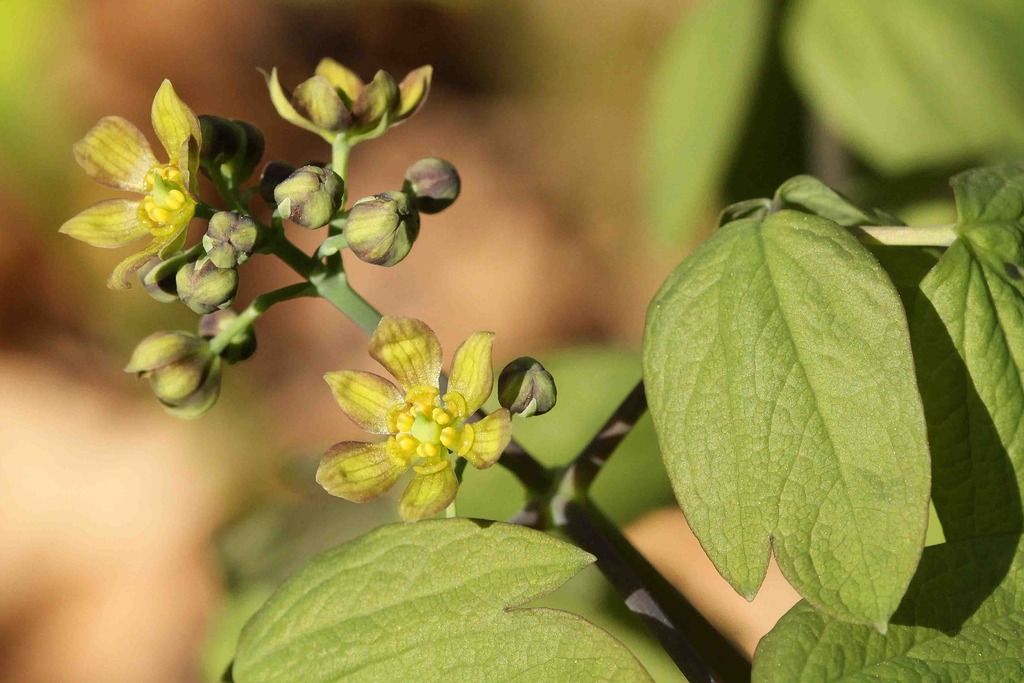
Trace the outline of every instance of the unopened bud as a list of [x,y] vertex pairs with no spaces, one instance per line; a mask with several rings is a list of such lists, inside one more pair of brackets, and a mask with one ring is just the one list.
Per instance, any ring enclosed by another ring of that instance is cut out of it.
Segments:
[[447,161],[433,156],[416,161],[408,168],[405,175],[406,187],[415,196],[417,209],[422,213],[431,214],[437,213],[451,205],[458,197],[461,187],[460,178],[455,167]]
[[200,154],[201,160],[207,170],[234,178],[238,184],[249,177],[263,155],[265,142],[262,132],[253,125],[243,121],[232,120],[210,115],[201,115],[199,119],[202,131],[203,144]]
[[350,210],[343,232],[350,249],[361,260],[378,265],[393,266],[406,257],[419,233],[419,216],[405,192],[392,191],[364,198],[356,202]]
[[154,393],[170,412],[184,418],[196,417],[206,411],[215,401],[219,392],[220,361],[210,353],[205,342],[195,335],[184,332],[158,332],[142,340],[134,351],[125,371],[148,379]]
[[170,303],[178,300],[175,278],[178,266],[168,268],[165,261],[155,257],[145,263],[138,273],[139,278],[144,290],[155,300],[162,303]]
[[318,128],[332,132],[341,132],[347,128],[351,119],[351,114],[339,95],[336,89],[328,79],[320,75],[316,75],[297,85],[293,93],[293,101],[297,109]]
[[308,165],[298,169],[275,188],[274,195],[280,214],[307,229],[317,229],[328,223],[340,207],[344,189],[344,181],[332,170],[316,166]]
[[399,94],[394,115],[394,123],[404,120],[415,114],[425,101],[429,92],[432,76],[432,66],[426,65],[409,72],[398,86]]
[[131,373],[142,373],[158,369],[197,353],[202,349],[202,341],[195,335],[180,331],[161,331],[150,335],[141,341],[133,351],[132,355],[124,371]]
[[520,357],[505,366],[498,377],[498,393],[499,403],[513,413],[525,417],[544,414],[553,408],[557,399],[557,389],[553,378],[538,360],[528,357]]
[[202,258],[194,263],[185,264],[177,273],[176,282],[179,298],[193,311],[200,314],[206,314],[229,305],[237,290],[238,284],[238,274],[234,268],[227,269],[219,268],[208,258]]
[[362,132],[372,130],[377,127],[385,117],[395,109],[399,101],[399,90],[392,76],[385,71],[379,70],[371,82],[364,87],[352,106],[353,127]]
[[203,238],[203,245],[207,255],[214,265],[223,269],[232,268],[244,262],[252,252],[258,235],[257,224],[249,217],[226,211],[222,211],[215,214],[210,218],[207,231]]
[[296,170],[295,166],[286,162],[278,160],[272,160],[265,165],[261,173],[259,188],[259,195],[269,204],[277,204],[274,195],[276,187],[287,179]]
[[[243,330],[235,334],[219,355],[230,363],[242,361],[252,356],[257,347],[256,337],[252,325],[247,325]],[[230,309],[225,309],[205,315],[200,319],[198,327],[200,336],[206,339],[211,339],[230,328],[238,320],[238,315]]]

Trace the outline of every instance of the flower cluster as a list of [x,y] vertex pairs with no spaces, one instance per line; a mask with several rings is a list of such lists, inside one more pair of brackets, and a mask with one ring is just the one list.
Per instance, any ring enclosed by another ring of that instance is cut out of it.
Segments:
[[[450,162],[431,156],[409,165],[400,188],[374,194],[348,203],[346,177],[348,153],[354,145],[374,138],[413,115],[428,96],[432,70],[428,65],[411,71],[399,84],[382,70],[368,83],[334,60],[323,59],[311,77],[286,94],[274,69],[267,77],[271,101],[283,118],[331,142],[332,163],[311,162],[301,168],[277,159],[265,164],[256,184],[248,182],[264,156],[263,132],[247,122],[210,115],[196,116],[165,79],[152,102],[152,126],[167,158],[159,161],[144,134],[122,117],[104,116],[74,147],[74,156],[86,173],[98,182],[137,196],[103,201],[65,222],[59,231],[90,245],[105,248],[121,247],[149,235],[149,243],[117,265],[107,285],[125,289],[136,273],[146,292],[161,303],[180,302],[201,316],[197,332],[161,331],[138,343],[124,371],[145,379],[168,412],[185,419],[200,416],[217,401],[223,366],[248,359],[257,349],[253,321],[270,306],[287,299],[315,295],[325,297],[369,330],[379,317],[349,286],[341,250],[376,266],[395,266],[407,257],[420,232],[421,216],[442,212],[459,197],[461,177]],[[425,323],[414,319],[383,317],[372,335],[370,353],[396,378],[397,384],[369,372],[342,371],[324,376],[343,410],[362,428],[387,437],[379,443],[345,442],[333,445],[321,462],[316,479],[329,493],[357,502],[383,495],[409,469],[413,475],[401,498],[400,515],[410,521],[432,516],[453,502],[465,462],[482,469],[495,463],[510,441],[511,414],[526,416],[547,412],[555,401],[554,384],[538,362],[524,357],[505,370],[498,381],[500,409],[486,416],[477,413],[492,391],[491,333],[475,332],[456,351],[447,382],[441,374],[442,352],[436,336]],[[239,268],[255,253],[278,255],[302,280],[259,296],[240,314],[228,309],[239,288]],[[309,230],[325,229],[326,236],[315,254],[305,254],[285,237],[285,221]],[[228,208],[219,210],[198,196],[198,173],[206,175]],[[188,246],[188,227],[195,217],[209,222],[201,239]],[[268,226],[249,207],[259,197],[274,211]]]
[[399,511],[404,520],[414,521],[439,513],[454,500],[459,484],[453,469],[452,456],[464,458],[480,470],[494,464],[511,440],[510,412],[502,408],[474,422],[469,421],[491,393],[493,381],[491,358],[493,333],[475,332],[455,352],[446,391],[440,389],[442,350],[435,334],[426,324],[416,319],[384,317],[373,334],[369,352],[398,382],[398,386],[374,373],[358,371],[329,372],[325,377],[343,411],[359,426],[370,433],[388,435],[384,441],[373,443],[346,441],[332,446],[322,459],[316,479],[329,493],[358,503],[376,498],[392,487],[404,472],[412,468],[413,475],[400,500]]

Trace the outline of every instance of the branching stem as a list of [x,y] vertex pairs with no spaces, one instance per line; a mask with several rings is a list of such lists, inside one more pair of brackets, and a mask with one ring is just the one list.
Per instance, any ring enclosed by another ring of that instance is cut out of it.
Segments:
[[949,247],[957,238],[954,223],[945,225],[913,227],[909,226],[858,226],[852,229],[862,242],[869,244],[880,244],[892,246],[918,246]]
[[303,297],[315,296],[317,291],[308,281],[291,285],[257,296],[244,311],[235,318],[228,327],[223,330],[210,340],[210,350],[215,354],[220,354],[237,335],[241,333],[269,308],[277,303],[288,300]]

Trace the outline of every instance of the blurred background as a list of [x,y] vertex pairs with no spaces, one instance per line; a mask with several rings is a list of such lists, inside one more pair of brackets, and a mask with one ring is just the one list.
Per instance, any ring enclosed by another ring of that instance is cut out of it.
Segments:
[[[426,319],[450,352],[473,329],[496,330],[496,366],[527,353],[543,360],[560,385],[557,409],[516,427],[523,442],[550,464],[570,459],[639,378],[639,351],[646,303],[675,264],[709,233],[726,202],[769,195],[790,175],[812,172],[855,198],[922,225],[953,220],[946,182],[950,173],[977,163],[1017,157],[1024,151],[1024,8],[1020,0],[789,0],[559,0],[248,1],[5,0],[0,33],[0,196],[5,212],[0,277],[0,681],[216,681],[230,658],[239,627],[274,586],[311,554],[394,519],[392,502],[357,506],[322,495],[311,479],[319,453],[335,441],[358,437],[321,382],[323,371],[372,367],[362,333],[323,302],[303,299],[274,309],[258,323],[259,352],[227,372],[221,402],[198,422],[180,422],[164,414],[145,386],[119,371],[137,340],[158,329],[192,329],[196,320],[181,304],[159,305],[140,290],[108,292],[104,278],[124,254],[98,250],[56,234],[62,221],[110,192],[91,183],[72,160],[71,146],[102,114],[124,115],[149,134],[149,101],[165,76],[195,111],[248,120],[266,131],[268,159],[326,160],[323,142],[277,119],[257,67],[278,66],[286,86],[306,79],[321,56],[333,56],[368,78],[380,67],[400,76],[424,62],[435,65],[434,89],[425,108],[410,122],[355,150],[349,178],[352,198],[399,187],[406,165],[425,155],[443,156],[460,169],[464,193],[451,209],[426,219],[413,254],[393,270],[351,263],[352,281],[381,311]],[[666,573],[748,651],[795,598],[775,571],[752,607],[730,592],[712,571],[673,503],[649,421],[643,421],[597,482],[596,499]],[[620,608],[596,571],[588,570],[541,603],[573,609],[607,627],[634,649],[659,680],[681,680],[670,663]],[[502,468],[470,473],[460,495],[460,513],[502,519],[516,511],[523,494]],[[285,268],[261,256],[245,265],[237,303],[292,280]],[[294,239],[311,251],[321,236],[294,230]]]

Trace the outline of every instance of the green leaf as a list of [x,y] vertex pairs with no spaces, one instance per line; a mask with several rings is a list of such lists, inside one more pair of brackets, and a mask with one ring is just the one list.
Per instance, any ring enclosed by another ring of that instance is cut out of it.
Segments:
[[953,178],[959,216],[958,239],[921,281],[910,310],[912,339],[933,461],[933,500],[949,543],[927,549],[906,597],[885,636],[831,620],[800,603],[784,617],[759,647],[755,657],[754,680],[765,681],[908,681],[935,680],[1007,681],[1024,679],[1024,556],[1021,545],[1022,518],[1020,489],[1024,481],[1024,371],[1024,307],[1017,270],[1024,252],[1024,166],[1006,166],[970,171]]
[[775,209],[793,209],[824,217],[842,226],[848,227],[862,225],[903,225],[899,219],[879,209],[863,209],[856,205],[848,198],[816,178],[808,175],[798,175],[784,182],[776,191],[774,202]]
[[899,603],[920,557],[927,525],[929,464],[921,402],[916,389],[906,321],[896,290],[876,261],[845,229],[826,219],[783,210],[763,220],[737,221],[720,229],[670,276],[649,308],[643,356],[647,394],[669,476],[686,517],[716,567],[737,591],[750,600],[762,581],[772,547],[785,576],[808,601],[829,615],[882,628]]
[[925,549],[918,572],[886,635],[866,627],[837,622],[819,613],[803,602],[794,607],[759,644],[754,659],[753,680],[757,683],[779,682],[784,683],[843,681],[847,683],[887,681],[913,683],[924,681],[969,681],[998,683],[1024,680],[1024,555],[1020,550],[1019,535],[966,539]]
[[785,54],[796,82],[819,117],[836,130],[852,148],[885,173],[904,173],[927,165],[949,163],[976,157],[1003,157],[1024,152],[1024,53],[1020,48],[1020,36],[1024,34],[1024,3],[1007,0],[856,0],[800,0],[793,5],[784,37]]
[[740,136],[765,48],[770,5],[766,0],[706,0],[681,19],[666,45],[653,77],[647,149],[649,159],[652,219],[654,228],[661,237],[676,239],[692,238],[699,223],[694,220],[698,211],[708,208],[708,197],[716,191]]
[[1018,533],[1023,529],[1020,494],[1024,469],[1024,433],[1019,428],[1024,419],[1024,308],[1019,267],[1024,261],[1024,167],[1003,166],[964,173],[952,179],[960,218],[957,229],[961,235],[922,282],[911,325],[921,391],[924,398],[933,458],[933,498],[947,538],[958,539],[998,533]]
[[243,630],[234,667],[236,683],[413,680],[419,681],[556,680],[646,681],[650,678],[630,653],[609,635],[572,614],[543,609],[511,609],[560,585],[594,560],[591,555],[539,532],[505,524],[483,526],[468,520],[452,519],[385,526],[315,558],[283,584]]
[[790,209],[823,217],[845,227],[865,225],[903,225],[901,220],[879,209],[864,209],[856,205],[848,198],[813,176],[799,175],[787,180],[778,188],[773,199],[751,199],[738,202],[726,207],[719,217],[719,227],[736,220],[747,219],[762,220],[771,213],[784,209]]

